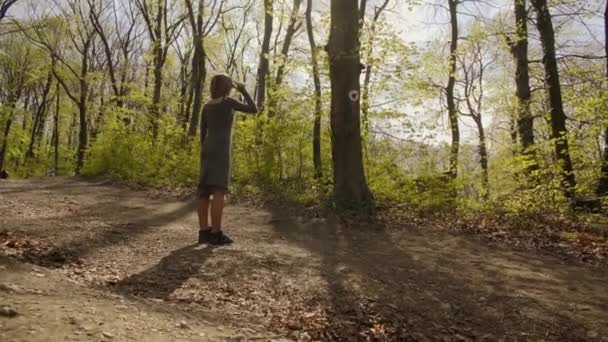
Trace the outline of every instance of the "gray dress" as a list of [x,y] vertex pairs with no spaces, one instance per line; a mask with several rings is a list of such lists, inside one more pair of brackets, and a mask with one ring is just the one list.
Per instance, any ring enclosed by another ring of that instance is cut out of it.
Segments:
[[208,103],[203,107],[201,127],[201,158],[199,184],[198,190],[199,196],[204,197],[208,196],[215,192],[227,192],[230,184],[232,130],[235,111],[250,113],[257,113],[257,108],[255,103],[249,94],[245,90],[243,94],[246,104],[229,97],[217,103]]

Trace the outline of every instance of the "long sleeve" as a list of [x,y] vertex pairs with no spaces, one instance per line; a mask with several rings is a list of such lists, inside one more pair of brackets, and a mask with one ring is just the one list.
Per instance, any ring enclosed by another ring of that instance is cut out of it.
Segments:
[[227,100],[234,109],[234,110],[246,113],[254,114],[258,112],[258,109],[254,101],[247,91],[243,89],[242,94],[245,99],[246,103],[243,103],[237,100],[232,98],[228,98]]
[[207,127],[208,129],[207,120],[207,116],[205,111],[204,108],[202,112],[201,125],[201,130],[200,134],[201,144],[201,149],[207,135]]

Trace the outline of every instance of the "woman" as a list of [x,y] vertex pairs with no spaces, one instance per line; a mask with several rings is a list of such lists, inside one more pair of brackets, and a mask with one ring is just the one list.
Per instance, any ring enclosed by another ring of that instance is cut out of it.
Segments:
[[[232,243],[231,239],[222,232],[222,219],[225,195],[228,191],[230,174],[232,129],[235,111],[250,113],[257,113],[256,105],[243,84],[234,81],[227,75],[217,75],[212,78],[210,87],[211,99],[203,106],[201,132],[201,170],[198,190],[201,201],[198,210],[200,228],[199,233],[199,243],[208,243],[216,245],[223,245]],[[234,87],[244,96],[245,104],[228,96]],[[209,226],[209,213],[211,217],[211,226]]]

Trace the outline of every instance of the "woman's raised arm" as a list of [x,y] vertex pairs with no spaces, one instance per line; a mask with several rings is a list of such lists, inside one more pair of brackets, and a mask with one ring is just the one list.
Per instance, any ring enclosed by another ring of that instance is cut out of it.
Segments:
[[245,88],[243,84],[237,83],[236,87],[245,99],[246,103],[242,103],[242,102],[232,98],[228,98],[227,100],[235,110],[246,113],[255,114],[259,111],[254,101]]

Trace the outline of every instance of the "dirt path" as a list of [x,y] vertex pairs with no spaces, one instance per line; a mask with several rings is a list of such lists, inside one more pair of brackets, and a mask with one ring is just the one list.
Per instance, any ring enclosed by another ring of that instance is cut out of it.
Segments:
[[[414,226],[392,231],[382,227],[346,228],[331,220],[305,220],[291,217],[281,211],[271,212],[237,205],[228,208],[225,228],[237,242],[234,246],[214,249],[195,245],[196,223],[192,201],[134,191],[105,182],[66,178],[31,181],[0,182],[0,249],[0,254],[11,255],[49,269],[50,278],[70,284],[69,291],[72,305],[80,305],[80,298],[91,298],[105,317],[116,317],[117,304],[134,309],[121,311],[127,322],[139,322],[145,313],[147,318],[139,331],[149,335],[125,334],[127,326],[115,325],[111,335],[138,340],[154,340],[195,339],[197,333],[209,334],[199,340],[216,340],[221,336],[266,337],[276,335],[292,340],[441,340],[453,341],[485,340],[608,341],[608,275],[606,271],[553,258],[491,247],[472,238],[429,232]],[[15,318],[0,317],[0,339],[11,341],[21,334],[20,328],[33,322],[44,329],[54,329],[57,314],[32,316],[33,310],[52,313],[48,303],[59,303],[62,297],[18,295],[10,294],[7,302],[25,313]],[[0,284],[33,283],[30,271],[19,273],[8,268],[1,272]],[[147,329],[164,321],[164,335]],[[0,290],[0,307],[8,293]],[[179,328],[181,321],[187,321],[188,329]],[[83,322],[89,317],[83,307]]]

